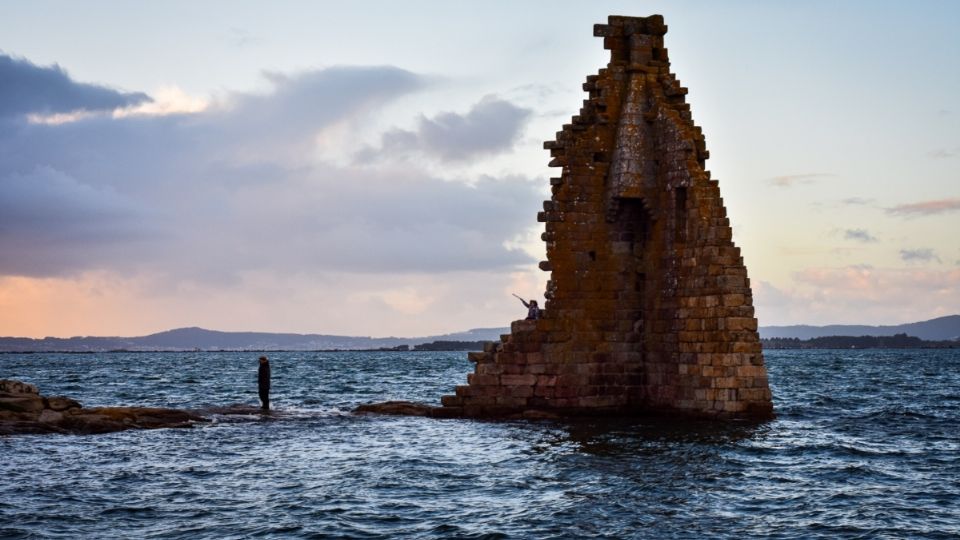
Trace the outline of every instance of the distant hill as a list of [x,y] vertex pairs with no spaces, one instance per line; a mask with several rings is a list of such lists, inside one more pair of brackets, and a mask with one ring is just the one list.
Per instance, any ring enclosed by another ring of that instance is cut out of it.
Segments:
[[499,327],[495,328],[481,328],[468,330],[463,332],[446,334],[439,336],[435,336],[428,338],[422,338],[428,341],[499,341],[501,335],[510,333],[510,327]]
[[[316,334],[247,332],[224,332],[192,327],[176,329],[139,337],[82,337],[60,338],[48,337],[40,339],[9,337],[0,337],[0,352],[53,351],[82,352],[120,350],[140,351],[155,350],[345,350],[391,348],[404,345],[413,346],[436,342],[464,342],[497,341],[501,334],[510,333],[507,327],[473,329],[462,332],[416,338],[347,336]],[[790,326],[766,326],[759,329],[762,338],[796,338],[804,340],[830,336],[891,336],[905,334],[932,341],[960,339],[960,314],[927,321],[891,326],[839,325],[817,326],[802,325]]]
[[439,341],[479,341],[500,339],[498,335],[509,332],[507,328],[472,329],[464,332],[415,338],[344,336],[316,334],[246,332],[223,332],[191,327],[171,330],[140,337],[82,337],[60,338],[48,337],[40,339],[9,337],[0,337],[0,352],[36,352],[53,351],[76,352],[98,352],[114,350],[144,351],[163,350],[328,350],[338,349],[345,350],[391,348],[403,345],[413,346]]
[[776,338],[796,338],[804,340],[821,337],[834,336],[893,336],[897,334],[905,334],[925,340],[952,340],[960,338],[960,315],[952,315],[926,321],[890,326],[842,325],[813,326],[807,325],[781,326],[766,326],[759,329],[761,338],[765,339]]

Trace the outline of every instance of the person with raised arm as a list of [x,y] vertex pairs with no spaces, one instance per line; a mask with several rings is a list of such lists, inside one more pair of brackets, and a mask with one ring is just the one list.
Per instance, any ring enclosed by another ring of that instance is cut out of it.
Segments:
[[515,294],[512,295],[519,299],[528,310],[528,314],[525,320],[535,320],[541,318],[542,311],[539,309],[537,301],[532,299],[528,302],[521,297]]

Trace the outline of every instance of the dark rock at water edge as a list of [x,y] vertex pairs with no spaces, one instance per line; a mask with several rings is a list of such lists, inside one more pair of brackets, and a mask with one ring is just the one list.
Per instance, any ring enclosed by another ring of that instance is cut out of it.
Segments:
[[403,416],[413,416],[436,417],[444,410],[442,408],[425,404],[406,401],[387,401],[389,402],[363,404],[357,407],[353,412]]
[[206,418],[193,412],[175,409],[147,407],[108,407],[86,408],[73,399],[57,396],[42,396],[36,386],[18,381],[5,379],[0,381],[0,435],[57,433],[72,434],[91,434],[116,432],[131,429],[149,429],[191,426],[198,422],[208,422]]

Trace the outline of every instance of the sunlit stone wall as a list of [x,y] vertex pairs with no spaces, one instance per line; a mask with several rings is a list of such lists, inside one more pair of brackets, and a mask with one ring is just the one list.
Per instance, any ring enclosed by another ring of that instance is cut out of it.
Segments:
[[546,146],[561,174],[551,180],[553,195],[537,218],[544,223],[547,258],[540,267],[551,273],[541,320],[513,322],[510,334],[469,357],[477,366],[454,396],[443,396],[442,403],[450,415],[483,416],[558,414],[637,414],[649,412],[717,417],[741,416],[772,417],[771,397],[757,329],[749,280],[739,249],[732,243],[731,230],[717,183],[704,168],[708,155],[702,130],[693,123],[685,89],[671,72],[663,37],[667,30],[660,15],[643,18],[613,16],[593,28],[611,54],[609,65],[582,85],[588,95],[579,113]]

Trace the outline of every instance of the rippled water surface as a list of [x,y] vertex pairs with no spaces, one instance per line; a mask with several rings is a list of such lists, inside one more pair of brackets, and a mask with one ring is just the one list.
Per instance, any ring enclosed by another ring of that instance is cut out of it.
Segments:
[[[778,419],[762,425],[673,422],[491,422],[351,415],[349,411],[361,402],[400,399],[435,402],[463,381],[471,366],[463,353],[277,353],[272,356],[274,406],[283,413],[271,418],[251,418],[196,427],[87,436],[44,435],[0,438],[0,538],[237,538],[260,537],[333,538],[743,538],[956,538],[960,533],[960,351],[770,351],[766,353]],[[256,404],[256,353],[115,353],[90,355],[0,355],[0,376],[36,383],[44,394],[72,396],[88,406],[128,404],[193,408],[242,402]]]

